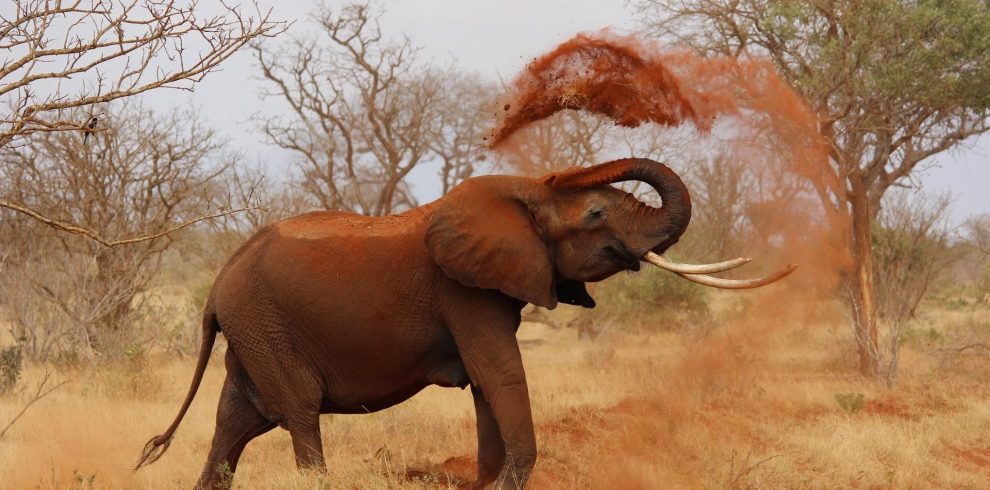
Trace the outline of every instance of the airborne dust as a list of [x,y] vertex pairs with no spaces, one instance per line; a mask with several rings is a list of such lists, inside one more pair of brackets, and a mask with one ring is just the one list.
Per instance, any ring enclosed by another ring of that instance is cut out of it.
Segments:
[[[746,213],[756,241],[742,251],[750,254],[770,271],[773,262],[801,264],[802,270],[787,281],[791,287],[770,288],[794,290],[835,288],[837,272],[848,263],[841,246],[847,224],[841,220],[845,213],[834,213],[825,195],[841,195],[843,186],[828,169],[828,147],[819,135],[817,119],[798,94],[779,78],[773,65],[762,59],[724,56],[705,58],[681,48],[666,49],[630,36],[620,36],[606,30],[595,33],[582,33],[529,63],[498,102],[497,124],[485,141],[494,152],[518,151],[529,127],[563,110],[575,110],[602,116],[615,125],[614,132],[652,122],[658,131],[689,124],[697,129],[693,136],[699,145],[715,146],[753,174],[757,185],[746,191],[756,196]],[[682,173],[688,170],[682,162],[668,162]]]
[[[724,329],[694,341],[688,350],[657,375],[655,392],[635,394],[590,422],[611,427],[597,443],[600,456],[616,463],[596,475],[591,487],[635,487],[652,477],[642,473],[642,464],[654,468],[651,474],[684,475],[684,455],[696,452],[694,436],[685,433],[683,427],[713,426],[711,430],[734,430],[730,427],[714,428],[719,411],[730,410],[728,398],[742,416],[767,404],[765,384],[779,363],[767,362],[777,350],[787,351],[787,338],[815,334],[808,325],[833,325],[843,315],[833,304],[820,299],[835,297],[840,272],[849,264],[842,245],[848,225],[823,196],[842,193],[842,186],[828,170],[828,154],[814,114],[795,91],[780,79],[769,61],[744,56],[704,58],[686,49],[668,48],[608,31],[581,34],[532,61],[515,79],[497,106],[497,124],[485,142],[496,153],[518,152],[530,133],[526,129],[564,110],[583,111],[609,120],[615,133],[651,123],[658,132],[689,125],[696,131],[678,132],[730,156],[734,165],[742,165],[754,178],[745,192],[754,197],[745,212],[751,235],[734,253],[755,258],[737,274],[753,277],[795,262],[801,268],[778,284],[747,292],[713,292],[717,295],[742,295],[736,314]],[[678,481],[657,481],[662,485],[704,486],[704,474]],[[667,162],[681,173],[689,170],[683,162]],[[666,273],[649,269],[643,273]]]

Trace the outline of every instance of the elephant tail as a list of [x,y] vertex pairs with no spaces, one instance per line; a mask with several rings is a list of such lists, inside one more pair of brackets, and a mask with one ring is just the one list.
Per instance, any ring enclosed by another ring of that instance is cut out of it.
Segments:
[[164,433],[156,436],[147,442],[137,463],[134,468],[134,472],[146,465],[156,462],[170,446],[174,433],[186,413],[194,398],[200,385],[212,351],[219,325],[212,307],[208,307],[203,319],[202,340],[197,364],[188,393],[175,419]]

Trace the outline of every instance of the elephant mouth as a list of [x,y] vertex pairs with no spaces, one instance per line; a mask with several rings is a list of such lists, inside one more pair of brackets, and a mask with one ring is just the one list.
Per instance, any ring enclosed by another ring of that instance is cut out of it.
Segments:
[[607,245],[602,252],[612,261],[621,265],[625,269],[635,271],[639,271],[641,267],[641,262],[639,257],[622,246]]
[[673,261],[651,251],[643,256],[642,260],[661,268],[673,272],[686,279],[704,285],[724,289],[748,289],[761,287],[780,280],[790,274],[797,268],[797,264],[790,264],[783,269],[773,274],[760,278],[736,280],[714,277],[706,274],[728,271],[748,263],[753,259],[747,258],[739,258],[716,263],[704,264],[685,264]]
[[587,291],[585,283],[580,281],[572,280],[565,280],[555,284],[555,290],[558,300],[563,303],[572,305],[581,306],[588,308],[595,308],[596,302]]

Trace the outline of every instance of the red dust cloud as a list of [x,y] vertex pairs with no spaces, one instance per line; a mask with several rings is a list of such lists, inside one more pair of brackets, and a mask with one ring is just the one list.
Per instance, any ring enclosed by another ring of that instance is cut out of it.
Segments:
[[848,262],[841,242],[846,228],[845,213],[837,213],[823,196],[843,194],[844,186],[829,168],[827,146],[819,134],[817,118],[798,94],[779,77],[772,63],[759,58],[720,56],[706,59],[687,49],[664,48],[631,36],[621,36],[606,30],[595,33],[582,33],[529,63],[498,103],[497,124],[488,137],[488,148],[504,155],[520,151],[531,133],[524,130],[561,111],[572,110],[598,115],[621,127],[635,127],[651,122],[661,128],[692,124],[701,135],[707,135],[717,122],[723,124],[721,150],[759,177],[758,202],[750,207],[750,223],[758,235],[748,251],[764,263],[770,254],[777,261],[801,263],[801,271],[786,280],[819,292],[837,286],[838,273]]
[[580,110],[603,115],[620,126],[635,127],[646,121],[668,126],[675,126],[689,120],[702,130],[708,130],[718,112],[734,112],[734,106],[730,98],[712,94],[704,94],[685,86],[661,59],[645,56],[631,38],[608,38],[603,35],[581,34],[531,62],[514,82],[514,90],[506,99],[498,127],[493,131],[489,146],[495,148],[519,129],[565,109]]
[[[692,124],[702,138],[717,132],[719,150],[757,176],[758,183],[743,191],[753,198],[745,211],[750,231],[736,252],[756,259],[740,275],[757,275],[793,262],[801,268],[780,283],[746,293],[746,306],[724,329],[700,339],[661,375],[666,386],[656,394],[647,393],[625,400],[603,413],[601,424],[621,427],[621,431],[604,433],[596,427],[589,429],[601,436],[599,452],[612,462],[619,453],[634,463],[602,471],[593,486],[638,486],[639,480],[626,481],[637,463],[678,469],[688,463],[678,455],[691,454],[693,447],[679,447],[678,427],[692,427],[711,418],[713,428],[722,427],[734,412],[710,408],[733,405],[741,415],[765,414],[766,406],[753,387],[772,382],[774,351],[794,352],[804,348],[793,340],[823,325],[834,325],[842,316],[836,305],[839,273],[848,266],[846,213],[836,211],[828,196],[842,195],[844,187],[829,166],[828,147],[820,136],[818,118],[797,93],[779,77],[773,63],[749,56],[704,58],[689,50],[662,48],[633,37],[604,32],[579,35],[530,63],[514,82],[498,106],[498,121],[488,140],[489,148],[502,154],[518,151],[533,132],[523,130],[563,110],[576,110],[600,116],[623,128],[653,123],[662,128]],[[700,486],[701,481],[687,478],[685,486]],[[741,394],[731,401],[726,392]]]

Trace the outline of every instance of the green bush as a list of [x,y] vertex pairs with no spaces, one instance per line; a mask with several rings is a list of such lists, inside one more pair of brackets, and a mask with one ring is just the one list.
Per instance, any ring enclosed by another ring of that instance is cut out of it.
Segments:
[[16,385],[21,373],[23,366],[23,351],[22,340],[14,345],[0,350],[0,395],[3,395],[11,391]]
[[845,394],[836,394],[835,397],[836,401],[842,409],[851,415],[856,413],[865,407],[865,395],[861,393],[849,393]]
[[598,303],[596,316],[611,318],[623,325],[654,330],[658,329],[665,330],[677,329],[683,326],[710,320],[710,309],[704,287],[686,280],[672,273],[648,268],[640,273],[628,273],[615,276],[601,283],[595,290],[593,295]]
[[952,311],[961,311],[966,310],[970,303],[964,298],[960,297],[944,298],[943,305],[947,310]]
[[945,336],[938,330],[933,327],[922,328],[909,325],[904,330],[901,336],[901,342],[906,345],[925,344],[941,344]]

